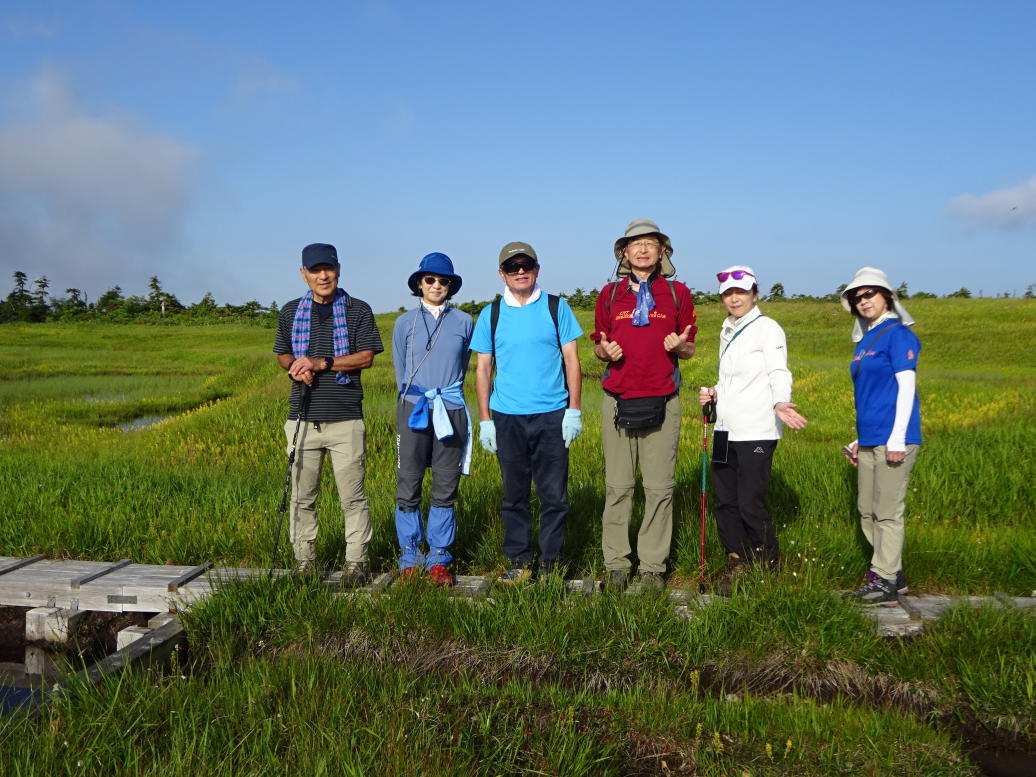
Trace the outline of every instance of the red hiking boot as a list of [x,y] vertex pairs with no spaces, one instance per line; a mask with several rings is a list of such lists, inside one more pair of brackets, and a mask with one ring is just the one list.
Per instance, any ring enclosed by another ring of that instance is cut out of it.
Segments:
[[428,571],[429,578],[433,584],[443,586],[453,586],[457,580],[454,575],[446,566],[440,565],[434,565]]

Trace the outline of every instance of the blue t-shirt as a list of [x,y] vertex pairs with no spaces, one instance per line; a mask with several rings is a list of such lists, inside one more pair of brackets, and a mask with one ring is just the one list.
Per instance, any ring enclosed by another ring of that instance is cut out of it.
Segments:
[[[853,373],[858,441],[860,446],[869,447],[885,445],[888,441],[895,419],[898,384],[894,373],[916,369],[921,344],[914,333],[896,319],[890,319],[867,333],[857,345],[851,367]],[[921,444],[921,434],[919,401],[916,390],[905,440],[907,444]]]
[[[550,314],[546,292],[534,302],[520,307],[511,307],[502,300],[496,332],[496,374],[490,399],[490,409],[507,414],[524,415],[552,412],[568,406],[568,394],[565,386],[562,359],[558,346],[558,337],[563,345],[580,337],[583,333],[566,301],[561,298],[558,311],[558,329],[557,333]],[[491,304],[481,310],[471,340],[471,350],[488,355],[493,352],[491,332]]]

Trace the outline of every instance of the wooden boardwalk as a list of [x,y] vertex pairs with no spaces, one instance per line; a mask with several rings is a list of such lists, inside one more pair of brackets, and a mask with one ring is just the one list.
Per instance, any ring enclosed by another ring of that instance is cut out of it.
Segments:
[[[133,612],[157,613],[188,609],[196,602],[207,597],[223,582],[289,574],[286,570],[216,567],[209,563],[196,566],[147,565],[133,563],[127,559],[111,562],[71,560],[49,560],[41,556],[22,558],[0,556],[0,606],[50,607],[73,611]],[[912,594],[900,597],[898,606],[861,608],[874,622],[878,633],[887,636],[906,636],[919,633],[925,624],[937,619],[949,608],[960,605],[1022,608],[1036,615],[1036,598],[998,595],[987,597],[957,597]],[[712,595],[670,588],[669,596],[680,614],[691,618],[696,609],[724,599]],[[457,586],[450,591],[456,596],[475,600],[488,596],[492,579],[479,576],[458,576]],[[373,593],[391,586],[396,580],[394,573],[382,573],[364,588],[351,590],[352,594]],[[599,591],[599,582],[588,579],[567,581],[566,588],[575,594],[592,595]],[[339,587],[341,572],[322,574],[328,586]],[[636,583],[628,590],[636,592]]]

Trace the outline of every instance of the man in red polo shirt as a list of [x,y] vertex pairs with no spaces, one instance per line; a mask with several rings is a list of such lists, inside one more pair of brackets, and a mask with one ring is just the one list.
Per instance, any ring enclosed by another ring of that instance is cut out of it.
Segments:
[[629,533],[637,465],[639,461],[645,496],[645,511],[637,539],[638,576],[644,588],[662,589],[670,550],[672,531],[672,498],[681,415],[679,398],[680,374],[678,360],[690,358],[695,352],[696,319],[692,297],[685,284],[669,280],[675,273],[671,240],[652,221],[641,219],[632,221],[614,245],[618,280],[603,287],[596,302],[594,355],[607,364],[602,380],[602,441],[605,458],[606,501],[603,516],[602,548],[607,572],[606,587],[620,590],[626,586],[633,561]]

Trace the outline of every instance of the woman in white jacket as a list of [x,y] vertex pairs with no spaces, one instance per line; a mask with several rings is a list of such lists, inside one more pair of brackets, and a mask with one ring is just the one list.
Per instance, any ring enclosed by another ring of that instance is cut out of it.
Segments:
[[713,480],[716,497],[715,515],[719,537],[727,553],[727,580],[732,579],[748,563],[754,562],[774,568],[779,560],[779,544],[765,503],[770,477],[773,453],[782,434],[782,424],[794,429],[803,429],[807,422],[791,401],[792,376],[788,368],[785,334],[777,322],[763,315],[757,306],[759,290],[754,270],[746,266],[733,266],[717,274],[722,299],[729,314],[721,328],[718,384],[713,387],[702,387],[699,396],[700,405],[716,401],[716,420],[713,447]]

